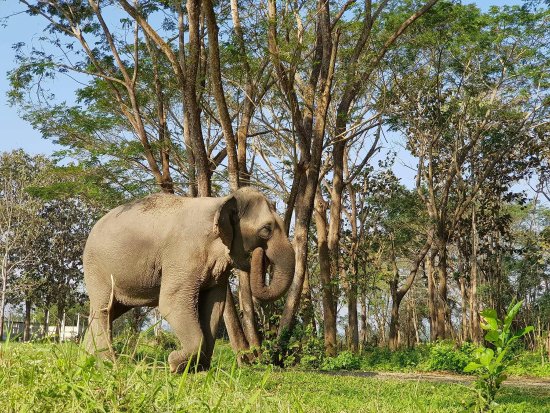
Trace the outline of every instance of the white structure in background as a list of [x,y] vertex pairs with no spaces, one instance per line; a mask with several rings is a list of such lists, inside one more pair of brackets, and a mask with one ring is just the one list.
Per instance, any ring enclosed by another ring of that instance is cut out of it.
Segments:
[[[60,337],[60,341],[76,340],[77,338],[82,337],[85,331],[85,326],[83,321],[84,317],[79,314],[77,314],[76,326],[66,326],[66,317],[64,313],[61,323],[59,333]],[[11,340],[19,339],[23,336],[25,325],[24,321],[19,321],[7,320],[3,339],[5,340],[9,336]],[[31,338],[55,337],[57,333],[57,325],[48,326],[47,334],[44,334],[44,325],[37,323],[32,323],[30,328],[31,332]]]

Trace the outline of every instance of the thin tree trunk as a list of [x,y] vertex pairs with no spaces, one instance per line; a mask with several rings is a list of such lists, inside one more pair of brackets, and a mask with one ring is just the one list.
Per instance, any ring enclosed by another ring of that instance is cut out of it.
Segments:
[[44,338],[48,337],[49,329],[49,306],[46,306],[44,310],[43,330]]
[[459,280],[461,295],[461,333],[460,337],[462,342],[466,342],[469,338],[468,317],[467,313],[468,303],[469,303],[466,288],[466,280],[463,273],[462,274],[463,268],[460,272],[460,276]]
[[226,144],[228,164],[227,170],[231,189],[234,191],[239,188],[239,169],[235,136],[232,126],[232,122],[225,97],[222,81],[220,58],[218,39],[219,28],[216,21],[216,17],[211,0],[202,0],[202,9],[205,17],[208,34],[208,52],[210,79],[215,102],[217,106],[219,118]]
[[30,299],[26,299],[25,302],[25,313],[24,328],[23,341],[30,341],[31,335],[31,316],[32,304]]
[[[465,342],[469,340],[468,306],[469,304],[467,288],[467,282],[465,272],[464,256],[459,250],[458,255],[458,281],[460,289],[461,295],[461,322],[460,341]],[[459,247],[461,246],[459,243]]]
[[412,303],[412,316],[413,326],[415,334],[415,344],[418,345],[420,344],[420,339],[418,326],[418,322],[415,303]]
[[430,324],[430,341],[435,341],[437,337],[436,332],[436,324],[437,318],[435,298],[435,289],[436,291],[434,272],[434,252],[430,252],[425,262],[425,271],[427,276],[428,286],[428,304]]
[[447,328],[448,318],[448,310],[447,285],[447,246],[445,240],[440,238],[438,241],[438,260],[437,273],[438,277],[437,300],[437,310],[436,339],[446,339],[451,330]]
[[304,282],[302,293],[302,316],[303,322],[305,326],[311,326],[314,334],[318,333],[317,332],[317,328],[315,318],[314,308],[311,293],[310,285],[309,280],[310,274],[308,269]]
[[391,312],[389,330],[389,334],[388,345],[391,350],[397,350],[399,343],[398,337],[399,325],[399,309],[401,301],[397,294],[397,288],[391,287],[391,295],[392,297]]
[[62,319],[64,315],[65,305],[64,307],[63,303],[58,303],[57,308],[57,312],[56,333],[56,341],[59,342],[61,341],[61,337]]
[[4,341],[5,317],[6,296],[7,282],[7,254],[3,257],[1,270],[2,280],[2,286],[0,298],[0,341]]
[[354,353],[357,353],[359,350],[359,342],[358,321],[357,298],[357,283],[355,279],[355,274],[352,275],[353,279],[348,284],[348,293],[347,297],[348,305],[348,324],[349,346],[349,350]]
[[337,335],[336,326],[336,307],[334,295],[334,287],[332,282],[329,253],[327,241],[326,214],[326,205],[318,189],[315,202],[315,220],[317,231],[317,237],[319,264],[319,268],[322,293],[323,323],[325,351],[328,356],[336,356]]
[[328,107],[330,102],[332,81],[334,73],[338,36],[331,36],[329,4],[320,0],[318,3],[316,43],[317,42],[316,54],[320,53],[320,58],[313,65],[309,84],[315,104],[304,109],[305,116],[300,110],[300,105],[294,85],[294,79],[289,79],[289,74],[280,59],[280,53],[277,41],[277,9],[275,0],[269,0],[268,5],[268,42],[270,55],[283,91],[290,105],[292,118],[299,139],[300,155],[299,169],[307,164],[305,177],[301,179],[295,205],[295,233],[294,240],[296,261],[294,278],[288,294],[278,330],[278,340],[286,340],[294,325],[295,318],[299,305],[307,266],[308,244],[308,233],[314,207],[314,201],[318,185],[325,133]]
[[361,351],[363,351],[367,343],[368,332],[367,330],[368,326],[367,322],[368,318],[368,307],[367,302],[366,295],[363,291],[361,294],[361,314],[360,337],[360,343]]
[[154,336],[158,338],[161,334],[162,330],[162,317],[158,307],[153,310],[154,318],[154,323],[155,321],[153,332],[154,330]]
[[471,285],[470,298],[470,337],[474,343],[479,344],[480,340],[479,310],[477,300],[478,269],[477,249],[478,247],[478,239],[476,219],[475,203],[472,209],[472,225],[471,236],[472,248],[470,262],[470,281]]

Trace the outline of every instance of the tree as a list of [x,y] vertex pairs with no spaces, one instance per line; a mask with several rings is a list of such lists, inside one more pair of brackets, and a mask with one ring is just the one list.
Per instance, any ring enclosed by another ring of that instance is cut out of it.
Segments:
[[548,93],[544,72],[548,65],[548,57],[541,53],[547,41],[544,31],[544,21],[546,13],[518,7],[494,9],[486,16],[474,6],[463,6],[443,3],[433,13],[423,29],[430,27],[425,36],[406,53],[398,56],[391,75],[394,99],[390,122],[407,136],[407,147],[418,160],[417,190],[433,223],[434,247],[431,253],[432,259],[437,257],[437,291],[434,338],[445,338],[451,334],[450,311],[447,300],[448,278],[448,246],[455,234],[458,223],[479,196],[481,190],[485,185],[508,186],[525,174],[536,164],[542,143],[540,129],[548,109],[543,104]]
[[48,201],[42,204],[38,211],[39,215],[46,224],[35,241],[33,246],[37,254],[31,265],[27,267],[27,271],[39,274],[39,282],[34,293],[38,295],[36,302],[47,313],[51,305],[56,305],[58,321],[57,326],[59,334],[60,323],[64,313],[69,308],[83,303],[85,296],[82,286],[83,277],[82,264],[82,253],[88,235],[94,222],[99,218],[98,211],[77,198]]
[[17,268],[32,259],[34,253],[31,247],[33,238],[39,229],[36,213],[38,209],[38,204],[26,191],[27,187],[35,183],[38,174],[47,162],[45,158],[40,156],[32,157],[19,150],[8,153],[4,152],[0,156],[0,241],[2,288],[0,299],[0,340],[3,340],[5,311],[6,302],[10,279]]
[[[362,88],[365,72],[357,69],[361,59],[370,56],[367,44],[371,39],[371,29],[388,2],[383,2],[373,12],[371,2],[365,2],[364,7],[348,1],[340,9],[326,2],[319,2],[309,9],[302,5],[291,6],[289,10],[278,9],[275,1],[268,1],[268,48],[277,78],[277,82],[292,122],[291,130],[295,136],[299,157],[294,164],[293,181],[287,205],[287,211],[295,211],[294,237],[296,252],[296,272],[283,313],[279,329],[279,339],[287,336],[292,327],[302,292],[306,273],[308,230],[313,211],[320,178],[323,149],[327,132],[329,104],[337,99],[337,93],[343,89],[342,102],[337,113],[336,124],[340,126],[335,135],[338,140],[345,138],[347,127],[348,113],[356,97]],[[383,33],[383,43],[374,50],[375,58],[365,67],[369,76],[399,36],[419,17],[436,2],[432,0],[410,14],[406,15],[398,26],[388,33]],[[341,46],[341,30],[352,23],[342,17],[351,11],[359,13],[363,17],[359,30],[353,32],[354,37],[345,41],[355,45],[353,53],[347,54]],[[338,198],[331,203],[336,209],[330,213],[334,220],[326,243],[336,252],[338,240],[334,234],[339,234],[341,202]],[[344,148],[337,140],[335,148],[337,155],[334,164],[335,168],[342,165]],[[341,196],[342,177],[343,169],[334,170],[336,185],[341,186],[335,193],[336,197]],[[342,68],[344,84],[336,88],[335,75],[337,66]],[[329,351],[335,345],[333,336],[327,344]],[[306,36],[312,22],[316,22],[310,36]],[[284,215],[289,223],[291,213]],[[308,38],[315,39],[310,43],[306,42]],[[285,38],[280,32],[289,33]],[[331,277],[324,275],[325,282]]]

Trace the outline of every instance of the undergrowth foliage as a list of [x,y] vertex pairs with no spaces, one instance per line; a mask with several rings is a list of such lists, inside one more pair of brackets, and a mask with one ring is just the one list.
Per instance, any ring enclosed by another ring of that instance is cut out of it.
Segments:
[[515,342],[533,330],[533,326],[528,326],[514,333],[511,330],[512,324],[524,301],[510,304],[504,320],[499,319],[497,313],[494,309],[487,309],[479,313],[485,322],[481,326],[486,332],[484,338],[492,347],[481,346],[474,351],[474,361],[470,361],[464,369],[465,372],[474,372],[477,376],[474,387],[477,397],[476,401],[472,407],[474,412],[483,412],[492,411],[496,405],[495,398],[503,382],[508,376],[508,367],[513,361],[510,353]]

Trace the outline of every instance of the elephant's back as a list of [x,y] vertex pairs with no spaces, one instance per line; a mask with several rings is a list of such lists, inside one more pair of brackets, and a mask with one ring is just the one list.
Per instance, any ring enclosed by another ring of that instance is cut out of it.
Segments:
[[103,216],[93,227],[87,240],[86,249],[99,246],[109,241],[121,243],[121,242],[142,243],[150,239],[158,238],[175,225],[178,215],[183,214],[189,199],[169,194],[154,194],[116,207]]
[[166,243],[185,234],[191,238],[204,235],[212,229],[212,217],[216,210],[218,198],[188,198],[170,194],[155,194],[114,208],[104,216],[95,224],[90,233],[85,247],[84,260],[91,255],[106,255],[118,257],[145,251],[151,252],[160,248]]
[[113,276],[120,294],[127,293],[125,285],[135,286],[137,279],[141,290],[129,294],[134,298],[146,291],[145,295],[149,294],[151,287],[154,291],[159,285],[161,255],[167,239],[174,236],[174,232],[179,231],[177,225],[178,217],[185,208],[187,199],[173,195],[155,194],[112,209],[95,224],[88,237],[85,247],[83,257],[84,272],[87,285],[105,284],[110,284],[109,275]]

